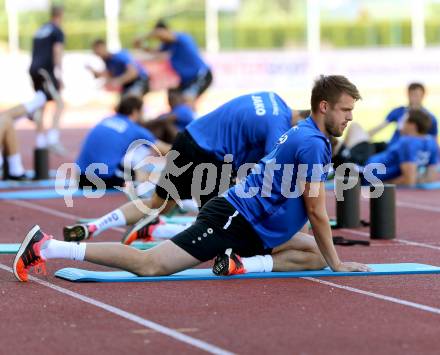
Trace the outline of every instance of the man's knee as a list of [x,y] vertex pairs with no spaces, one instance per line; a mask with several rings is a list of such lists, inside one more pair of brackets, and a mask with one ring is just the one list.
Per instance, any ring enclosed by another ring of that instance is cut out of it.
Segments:
[[310,267],[311,270],[319,270],[327,266],[327,265],[324,258],[318,248],[317,246],[316,248],[314,248],[309,252],[307,256],[308,262],[307,262]]
[[169,274],[165,265],[160,261],[156,258],[150,254],[145,253],[142,258],[141,257],[135,269],[135,273],[140,276],[161,276]]

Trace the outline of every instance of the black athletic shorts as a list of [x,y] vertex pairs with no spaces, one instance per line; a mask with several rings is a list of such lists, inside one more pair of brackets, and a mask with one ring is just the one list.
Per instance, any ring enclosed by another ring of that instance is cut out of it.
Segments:
[[340,149],[337,155],[333,157],[334,168],[336,168],[340,165],[346,163],[352,163],[356,164],[360,166],[364,166],[369,158],[373,155],[381,152],[385,150],[388,145],[384,142],[373,143],[365,142],[361,142],[354,146],[350,149],[343,144]]
[[[37,71],[32,70],[31,69],[30,74],[33,84],[34,90],[37,91],[41,91],[45,94],[48,101],[52,101],[54,99],[50,93],[46,89],[44,85],[45,80],[43,76]],[[44,69],[47,71],[48,75],[54,86],[58,91],[60,88],[60,84],[58,80],[56,78],[53,71]]]
[[200,211],[194,224],[171,239],[172,242],[187,252],[195,258],[202,262],[210,260],[227,249],[232,248],[234,252],[243,257],[271,254],[272,249],[265,248],[262,241],[249,222],[223,197],[215,197],[206,204]]
[[[156,186],[156,192],[159,197],[163,199],[174,199],[170,191],[164,187],[169,184],[175,187],[181,200],[194,198],[199,199],[192,191],[193,174],[196,167],[200,164],[210,164],[214,165],[216,169],[215,184],[214,189],[206,195],[201,195],[199,203],[202,206],[213,197],[217,196],[227,190],[234,183],[235,172],[232,172],[232,176],[226,178],[228,181],[221,181],[221,173],[224,162],[218,160],[216,156],[206,151],[199,146],[186,130],[178,134],[171,149],[178,152],[179,156],[171,163],[168,159]],[[188,164],[191,164],[188,169],[178,176],[173,175],[168,173],[171,169],[172,164],[180,168]],[[196,184],[204,190],[206,187],[208,173],[204,169],[201,184]],[[197,176],[196,181],[200,178]]]
[[144,78],[140,78],[140,77],[128,84],[123,86],[121,94],[121,96],[126,96],[131,95],[135,96],[142,97],[149,91],[149,77]]
[[[113,176],[106,178],[100,177],[100,179],[104,181],[107,190],[115,187],[123,187],[125,183],[124,179],[121,178],[117,176]],[[86,175],[82,174],[79,177],[79,188],[83,189],[85,187],[91,187],[92,189],[93,190],[97,188],[94,182],[90,181],[87,177]]]
[[200,73],[197,77],[190,81],[184,84],[181,83],[178,88],[182,93],[197,98],[211,85],[213,78],[211,70],[207,70]]
[[[117,187],[125,187],[124,170],[120,163],[116,169],[116,170],[114,175],[109,177],[103,178],[105,177],[98,177],[104,181],[106,189],[109,189]],[[94,191],[97,187],[94,181],[89,180],[86,174],[79,174],[79,188],[91,187]],[[131,178],[133,182],[135,178],[135,173],[132,169],[131,174]]]

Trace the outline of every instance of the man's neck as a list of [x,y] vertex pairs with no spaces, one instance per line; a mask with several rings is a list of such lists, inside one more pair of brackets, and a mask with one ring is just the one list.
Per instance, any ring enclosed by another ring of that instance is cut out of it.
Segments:
[[327,131],[325,127],[324,121],[324,117],[318,114],[311,113],[311,118],[314,122],[318,128],[325,136],[330,137],[330,135]]

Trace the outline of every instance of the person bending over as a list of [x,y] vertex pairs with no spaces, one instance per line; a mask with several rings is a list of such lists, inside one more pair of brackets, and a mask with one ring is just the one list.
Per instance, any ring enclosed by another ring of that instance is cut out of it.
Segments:
[[[79,187],[91,186],[95,187],[98,181],[102,180],[106,187],[113,187],[124,186],[125,182],[125,178],[132,179],[134,167],[141,163],[143,159],[154,153],[153,145],[158,149],[160,154],[165,154],[170,150],[170,145],[156,139],[152,133],[145,128],[140,126],[139,122],[141,118],[143,102],[138,96],[125,96],[121,100],[116,109],[116,114],[106,118],[99,123],[89,132],[84,141],[79,155],[76,162],[79,169]],[[128,155],[130,145],[139,139],[145,142],[139,145],[135,150]],[[129,172],[130,176],[124,176],[125,171]]]
[[149,91],[149,77],[146,71],[132,56],[127,50],[122,50],[112,54],[108,49],[105,41],[101,39],[98,39],[93,42],[92,47],[94,53],[104,61],[106,70],[98,71],[89,66],[85,67],[91,71],[95,78],[106,78],[106,84],[109,88],[116,89],[121,88],[121,96],[125,96],[128,95],[142,97]]

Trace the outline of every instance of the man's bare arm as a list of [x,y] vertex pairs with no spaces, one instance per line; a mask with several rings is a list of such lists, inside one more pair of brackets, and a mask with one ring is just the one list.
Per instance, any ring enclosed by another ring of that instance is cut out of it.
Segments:
[[411,162],[406,162],[408,163],[404,163],[400,164],[401,175],[398,177],[394,179],[388,181],[386,182],[392,183],[398,185],[403,185],[412,186],[416,184],[417,182],[417,166],[416,164]]
[[306,182],[304,186],[304,191],[303,196],[309,220],[311,224],[315,239],[320,251],[327,263],[333,271],[368,271],[370,270],[368,266],[363,264],[352,262],[341,262],[334,246],[332,236],[331,228],[329,222],[329,218],[327,214],[325,202],[325,188],[323,182]]
[[385,128],[391,123],[387,121],[385,121],[368,131],[369,136],[372,137]]

